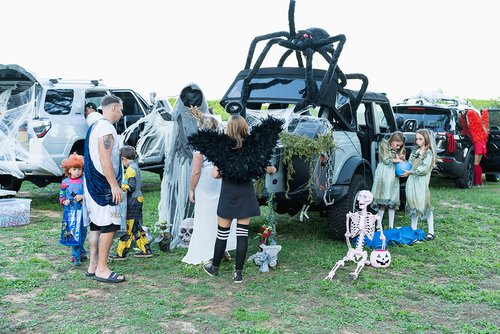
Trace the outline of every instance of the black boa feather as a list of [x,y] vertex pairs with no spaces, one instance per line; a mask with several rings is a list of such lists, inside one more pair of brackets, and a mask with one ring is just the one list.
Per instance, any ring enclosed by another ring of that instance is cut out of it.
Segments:
[[240,149],[234,149],[236,142],[227,135],[211,130],[200,130],[188,138],[189,143],[193,148],[201,153],[218,168],[222,178],[235,183],[243,183],[261,176],[265,174],[265,169],[269,164],[273,150],[277,143],[279,134],[282,129],[283,121],[272,117],[269,117],[254,127],[248,137],[244,140],[243,145]]

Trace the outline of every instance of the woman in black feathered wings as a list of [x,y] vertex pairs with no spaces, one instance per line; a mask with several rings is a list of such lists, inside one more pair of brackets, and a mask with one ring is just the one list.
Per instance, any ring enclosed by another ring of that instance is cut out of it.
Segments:
[[[247,121],[238,114],[233,114],[228,121],[226,135],[215,131],[203,130],[189,137],[189,143],[215,165],[213,177],[222,178],[221,192],[217,209],[218,223],[218,228],[212,263],[205,263],[204,270],[211,276],[218,275],[219,266],[225,250],[232,219],[237,219],[237,227],[236,232],[237,238],[236,261],[234,283],[241,283],[243,266],[245,261],[248,243],[248,228],[250,217],[259,216],[260,211],[253,185],[253,180],[267,173],[276,173],[276,168],[268,164],[283,124],[282,120],[269,117],[253,128],[249,134]],[[231,103],[225,109],[235,108]]]

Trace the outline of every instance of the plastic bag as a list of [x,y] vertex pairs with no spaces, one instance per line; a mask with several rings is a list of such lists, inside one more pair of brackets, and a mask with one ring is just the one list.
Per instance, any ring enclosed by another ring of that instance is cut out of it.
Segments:
[[[386,238],[386,245],[413,245],[415,242],[423,240],[425,236],[425,232],[421,229],[414,230],[409,226],[405,226],[403,227],[384,230],[384,234]],[[365,245],[374,249],[382,249],[382,241],[380,238],[380,231],[375,232],[372,240],[369,240],[365,235]]]

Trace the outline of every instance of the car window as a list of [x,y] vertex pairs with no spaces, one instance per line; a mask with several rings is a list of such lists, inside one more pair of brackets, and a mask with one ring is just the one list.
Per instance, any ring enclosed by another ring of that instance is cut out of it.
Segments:
[[[139,95],[137,95],[138,103],[143,107],[141,108],[147,112],[145,113],[149,113],[151,110],[152,112],[151,107],[153,106],[148,105],[144,99]],[[141,113],[142,115],[142,112]]]
[[362,126],[366,126],[367,124],[365,113],[366,111],[366,107],[364,103],[361,103],[358,108],[357,111],[357,115],[358,125]]
[[[249,86],[250,94],[249,99],[255,98],[258,99],[279,99],[281,98],[289,100],[303,100],[307,95],[305,80],[303,79],[293,79],[271,78],[253,78]],[[241,92],[243,81],[243,79],[236,82],[227,95],[227,98],[238,98],[241,96]],[[320,87],[322,81],[316,81],[317,86]]]
[[379,125],[383,126],[387,126],[387,120],[386,120],[382,106],[379,104],[375,104],[375,113],[376,121]]
[[97,107],[101,106],[101,102],[104,97],[107,94],[106,91],[99,91],[97,92],[86,92],[85,99],[85,103],[89,103],[90,102],[94,103]]
[[394,113],[399,129],[403,131],[411,131],[408,129],[406,129],[407,125],[412,125],[411,127],[412,131],[417,129],[428,128],[436,132],[445,132],[451,130],[450,115],[447,110],[436,108],[412,107],[394,107]]
[[352,108],[350,103],[350,99],[346,94],[339,92],[337,92],[335,104],[335,106],[337,110],[339,115],[343,117],[345,122],[351,126],[355,126],[356,123],[354,117]]
[[489,114],[489,121],[490,129],[494,131],[496,131],[500,130],[500,110],[498,111],[490,111]]
[[121,92],[113,91],[113,94],[121,98],[123,102],[123,115],[126,116],[139,115],[143,115],[143,113],[141,108],[132,92],[128,92],[124,91]]
[[70,113],[74,97],[74,91],[71,89],[49,89],[46,94],[44,106],[44,110],[48,113],[54,115],[66,114]]

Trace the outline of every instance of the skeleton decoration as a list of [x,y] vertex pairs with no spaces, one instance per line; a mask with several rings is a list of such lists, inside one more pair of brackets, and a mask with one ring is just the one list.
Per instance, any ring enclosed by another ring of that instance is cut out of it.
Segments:
[[[380,217],[369,212],[367,210],[368,205],[370,205],[373,199],[373,194],[367,190],[361,190],[357,197],[358,205],[361,210],[353,213],[350,212],[346,214],[346,232],[345,236],[348,249],[347,255],[342,259],[338,261],[325,278],[327,280],[332,280],[338,268],[345,265],[345,261],[352,261],[358,264],[354,272],[350,273],[354,279],[358,278],[359,273],[365,265],[370,265],[367,251],[363,250],[365,236],[372,241],[375,230],[376,222],[381,225]],[[381,226],[380,235],[383,245],[385,245],[385,237]],[[354,238],[357,237],[356,246],[353,250],[350,238]],[[385,259],[382,263],[386,263]]]
[[194,219],[195,218],[186,218],[181,222],[180,227],[178,234],[178,239],[179,237],[180,241],[179,247],[186,248],[188,248],[193,233]]
[[274,268],[277,264],[278,260],[277,255],[281,250],[282,246],[278,245],[265,245],[263,244],[259,246],[260,251],[253,255],[249,257],[247,261],[254,261],[256,265],[260,266],[259,270],[262,272],[269,272],[269,267]]

